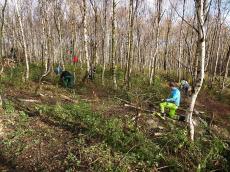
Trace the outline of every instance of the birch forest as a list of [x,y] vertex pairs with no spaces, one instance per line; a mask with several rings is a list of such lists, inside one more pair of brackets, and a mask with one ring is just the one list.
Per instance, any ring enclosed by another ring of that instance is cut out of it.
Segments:
[[17,171],[63,171],[67,172],[88,171],[103,172],[107,171],[122,172],[147,171],[151,172],[170,171],[230,171],[230,0],[224,0],[0,0],[0,171],[6,172]]

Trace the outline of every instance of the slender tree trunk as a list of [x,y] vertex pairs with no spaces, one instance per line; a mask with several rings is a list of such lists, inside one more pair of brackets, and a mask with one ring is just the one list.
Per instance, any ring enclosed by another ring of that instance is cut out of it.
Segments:
[[59,56],[60,60],[59,58],[59,65],[60,63],[63,68],[64,71],[65,69],[65,65],[63,57],[63,41],[62,34],[63,36],[62,31],[63,29],[62,28],[60,16],[60,11],[57,9],[60,9],[60,5],[62,4],[57,3],[59,2],[55,0],[54,18],[54,22],[58,35],[59,47],[58,45],[59,52],[60,50]]
[[20,29],[22,37],[24,52],[25,57],[26,69],[26,75],[25,77],[27,81],[29,78],[29,67],[28,54],[26,41],[25,37],[24,30],[22,22],[22,20],[19,10],[18,6],[18,2],[19,1],[15,0],[15,5],[18,18],[19,22]]
[[220,54],[219,55],[220,50],[221,38],[221,33],[219,33],[218,40],[218,42],[216,54],[216,59],[214,68],[213,79],[217,78],[216,77],[217,72],[217,68],[219,60]]
[[197,31],[198,35],[197,47],[198,47],[197,53],[199,64],[199,70],[194,89],[194,91],[192,94],[192,95],[188,111],[188,117],[190,129],[190,138],[193,142],[194,138],[194,134],[195,130],[194,127],[193,120],[192,116],[196,101],[198,95],[200,91],[202,86],[205,73],[204,74],[205,60],[205,41],[206,37],[205,22],[205,18],[208,14],[208,6],[206,5],[210,4],[205,0],[195,0],[195,4],[197,17],[197,23],[198,27]]
[[129,86],[130,79],[131,67],[131,61],[133,57],[133,28],[134,13],[133,11],[134,9],[133,4],[133,0],[129,0],[129,23],[128,40],[127,57],[126,71],[125,74],[125,82],[126,88],[129,88],[130,84]]
[[182,19],[180,24],[180,28],[179,43],[179,52],[178,61],[178,65],[177,72],[178,80],[180,83],[181,77],[181,62],[183,47],[182,48],[183,43],[182,41],[183,23],[184,19],[185,5],[186,0],[183,0],[183,10]]
[[106,61],[108,58],[109,42],[108,28],[107,25],[107,10],[108,0],[104,0],[104,32],[103,47],[103,62],[102,77],[102,85],[105,85],[104,77],[105,73]]
[[229,68],[230,58],[230,47],[229,45],[228,51],[226,56],[227,60],[225,68],[225,70],[223,78],[221,92],[222,92],[225,87],[225,81],[227,80]]
[[117,89],[116,71],[115,57],[116,53],[115,50],[116,52],[116,44],[115,35],[116,29],[115,25],[116,15],[115,10],[116,4],[115,0],[113,0],[112,9],[112,41],[111,39],[112,43],[111,41],[112,46],[111,44],[112,52],[111,51],[112,55],[111,60],[112,64],[113,78],[113,80],[114,88]]
[[157,0],[156,8],[157,10],[156,25],[155,43],[155,48],[153,56],[152,54],[151,63],[150,80],[150,84],[151,86],[154,82],[153,81],[155,80],[156,70],[156,62],[158,50],[159,42],[158,44],[159,36],[159,32],[160,22],[162,15],[161,17],[162,0]]
[[220,56],[219,51],[220,53],[221,39],[221,0],[217,0],[218,12],[218,16],[217,18],[218,22],[217,20],[218,30],[219,30],[218,33],[218,41],[216,55],[216,59],[215,63],[213,76],[212,81],[213,82],[215,80],[217,71],[217,68]]
[[170,15],[167,26],[166,38],[165,42],[166,42],[164,53],[164,57],[163,66],[165,72],[167,72],[167,63],[168,49],[169,36],[171,28],[171,24],[172,20],[171,22],[172,18],[171,20],[172,13],[170,13]]
[[216,40],[218,27],[216,26],[214,29],[212,36],[211,35],[212,39],[210,45],[208,46],[209,48],[208,47],[209,52],[207,54],[208,58],[207,56],[207,61],[205,67],[205,72],[207,70],[210,65],[210,71],[212,68],[212,63],[208,63],[212,60],[210,60],[213,54],[213,50],[215,43]]
[[87,65],[87,73],[91,72],[90,71],[90,62],[88,52],[88,38],[86,25],[87,21],[86,22],[87,7],[86,0],[83,0],[83,28],[84,44],[84,53]]
[[97,19],[98,21],[97,17],[98,13],[97,15],[97,8],[96,6],[94,12],[95,10],[95,19],[94,34],[95,38],[94,43],[94,64],[92,65],[97,66],[95,65],[99,63],[98,52],[97,53],[98,49],[97,51],[98,47],[97,49],[98,45],[97,40]]
[[1,16],[1,20],[0,35],[0,60],[2,59],[3,53],[2,55],[3,49],[3,31],[4,25],[5,15],[5,11],[7,3],[7,0],[5,0],[2,10]]

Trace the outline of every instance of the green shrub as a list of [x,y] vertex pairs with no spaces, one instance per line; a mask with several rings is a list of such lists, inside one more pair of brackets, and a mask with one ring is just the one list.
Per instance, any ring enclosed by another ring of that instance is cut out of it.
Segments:
[[15,111],[14,104],[12,101],[7,100],[3,102],[3,109],[4,109],[6,114],[11,114]]
[[111,147],[111,149],[121,152],[126,156],[132,157],[132,161],[137,162],[143,162],[144,164],[143,166],[149,167],[153,166],[156,161],[162,159],[163,153],[159,153],[160,147],[144,136],[145,135],[137,130],[130,129],[126,131],[124,131],[123,123],[120,119],[116,118],[107,119],[103,117],[99,114],[92,112],[88,104],[82,102],[75,105],[69,105],[69,104],[61,106],[55,106],[47,108],[43,108],[42,111],[51,116],[61,118],[62,120],[71,122],[76,121],[84,124],[87,128],[87,132],[91,137],[100,139],[101,140]]

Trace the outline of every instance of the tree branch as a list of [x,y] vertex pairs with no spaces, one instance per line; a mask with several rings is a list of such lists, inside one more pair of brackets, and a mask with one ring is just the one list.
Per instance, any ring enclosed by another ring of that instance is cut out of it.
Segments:
[[169,0],[170,3],[172,7],[180,18],[188,25],[192,28],[198,33],[198,29],[194,26],[189,23],[188,21],[183,18],[185,17],[183,17],[179,14],[177,10],[172,3],[171,0]]

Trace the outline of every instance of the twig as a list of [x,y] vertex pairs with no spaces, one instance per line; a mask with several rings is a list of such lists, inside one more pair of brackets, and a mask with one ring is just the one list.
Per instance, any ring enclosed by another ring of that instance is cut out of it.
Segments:
[[126,103],[130,104],[130,102],[126,100],[122,99],[118,97],[114,97],[114,98]]
[[215,115],[213,111],[211,120],[209,126],[210,127],[211,127],[214,120]]
[[146,112],[152,113],[156,111],[153,111],[141,108],[142,107],[138,107],[134,105],[130,104],[124,104],[125,107],[130,107],[141,111]]
[[216,169],[211,171],[210,172],[222,171],[224,169]]
[[89,164],[90,165],[94,164],[96,162],[101,159],[103,158],[101,157],[98,158]]
[[174,165],[168,165],[170,166],[165,166],[157,168],[157,170],[159,170],[171,167]]
[[183,17],[179,14],[177,10],[174,6],[171,1],[169,1],[171,5],[179,17],[187,24],[197,32],[198,32],[198,29],[194,26],[191,25],[188,21],[183,18],[185,17]]
[[90,102],[97,102],[97,100],[84,99],[80,99],[83,101]]
[[122,157],[118,163],[116,168],[118,168],[118,167],[121,162],[122,161],[123,161],[128,153],[132,150],[138,146],[140,146],[140,144],[136,145],[135,145],[128,150],[123,157]]

